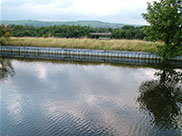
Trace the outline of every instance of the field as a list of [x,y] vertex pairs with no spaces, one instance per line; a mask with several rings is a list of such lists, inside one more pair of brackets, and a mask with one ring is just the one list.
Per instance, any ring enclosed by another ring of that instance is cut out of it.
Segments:
[[84,38],[82,39],[78,39],[54,38],[35,38],[25,37],[23,38],[10,38],[6,43],[6,45],[26,46],[45,47],[72,48],[91,49],[113,50],[117,50],[136,51],[142,51],[155,53],[157,52],[157,48],[160,44],[161,45],[163,44],[159,42],[153,42],[138,40],[106,40],[88,39]]
[[115,27],[120,28],[122,27],[127,24],[112,23],[97,21],[84,20],[76,21],[64,21],[66,22],[60,21],[46,21],[30,20],[2,20],[1,22],[0,20],[0,24],[6,24],[4,25],[10,24],[32,26],[46,26],[63,25],[67,25],[71,26],[74,25],[87,26],[99,28],[109,28],[107,27],[113,28],[117,28]]

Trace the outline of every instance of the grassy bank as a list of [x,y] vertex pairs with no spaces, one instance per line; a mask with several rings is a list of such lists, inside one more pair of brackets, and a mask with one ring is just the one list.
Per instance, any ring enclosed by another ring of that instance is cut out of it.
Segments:
[[10,40],[6,42],[7,45],[24,46],[46,47],[51,47],[72,48],[91,49],[113,50],[117,50],[136,51],[142,51],[156,53],[157,51],[157,47],[158,45],[162,45],[162,43],[158,42],[151,42],[139,40],[105,40],[87,39],[75,39],[57,38],[30,38],[24,37],[26,38],[10,38]]

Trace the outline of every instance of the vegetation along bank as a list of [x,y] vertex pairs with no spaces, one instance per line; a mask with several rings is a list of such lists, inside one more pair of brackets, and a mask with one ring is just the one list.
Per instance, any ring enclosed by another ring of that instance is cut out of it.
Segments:
[[130,51],[141,51],[145,52],[158,53],[158,46],[162,46],[163,44],[159,42],[154,42],[139,40],[119,40],[115,39],[107,40],[102,40],[83,38],[84,39],[66,38],[39,38],[27,37],[17,38],[13,37],[6,41],[6,45],[25,46],[43,47],[47,47],[66,48],[71,48],[90,49],[109,50],[116,50],[123,51],[121,50]]

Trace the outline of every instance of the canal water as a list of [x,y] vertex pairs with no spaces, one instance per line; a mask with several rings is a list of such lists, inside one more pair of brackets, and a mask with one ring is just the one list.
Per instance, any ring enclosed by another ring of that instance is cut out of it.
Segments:
[[1,136],[182,136],[182,70],[178,68],[174,69],[163,67],[154,68],[125,65],[120,65],[85,63],[81,63],[54,61],[26,60],[20,60],[0,58],[0,118],[0,128]]

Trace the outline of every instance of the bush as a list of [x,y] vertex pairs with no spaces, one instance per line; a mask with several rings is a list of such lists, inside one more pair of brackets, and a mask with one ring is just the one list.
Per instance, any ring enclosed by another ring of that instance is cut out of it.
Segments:
[[2,24],[1,26],[0,24],[0,44],[4,44],[6,41],[7,40],[8,40],[11,35],[11,29],[9,25],[6,27],[4,27],[6,26]]

